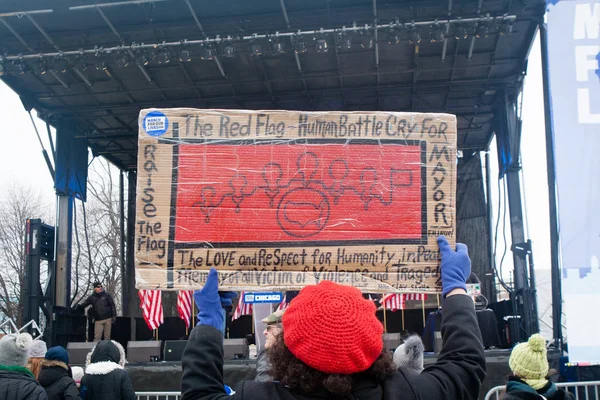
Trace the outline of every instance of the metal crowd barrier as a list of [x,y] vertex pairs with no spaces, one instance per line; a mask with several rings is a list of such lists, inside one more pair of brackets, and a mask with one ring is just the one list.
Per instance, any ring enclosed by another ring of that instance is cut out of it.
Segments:
[[5,334],[11,334],[24,332],[27,328],[31,328],[32,332],[32,336],[34,339],[38,337],[42,336],[42,332],[38,324],[33,320],[30,321],[19,329],[17,327],[13,321],[10,318],[0,323],[0,333]]
[[136,400],[179,400],[181,396],[181,392],[136,392]]
[[[600,381],[589,381],[587,382],[572,382],[558,383],[555,385],[559,388],[565,389],[574,395],[576,400],[600,400],[599,393]],[[505,386],[496,386],[489,391],[485,396],[485,400],[500,400],[505,390]]]

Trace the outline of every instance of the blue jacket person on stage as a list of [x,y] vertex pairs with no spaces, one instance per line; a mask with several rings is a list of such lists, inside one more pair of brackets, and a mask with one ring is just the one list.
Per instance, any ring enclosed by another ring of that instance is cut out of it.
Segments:
[[[485,360],[473,302],[466,294],[466,280],[470,273],[471,268],[466,246],[459,243],[454,251],[443,236],[438,240],[442,261],[441,270],[444,313],[442,327],[443,347],[437,362],[418,375],[396,368],[390,356],[383,349],[382,337],[383,327],[376,317],[374,303],[364,299],[358,289],[324,281],[319,284],[305,287],[290,304],[282,319],[283,332],[269,352],[274,382],[245,381],[238,384],[231,399],[303,399],[336,398],[377,399],[477,399],[480,387],[485,375]],[[231,292],[218,292],[218,274],[213,268],[203,289],[195,293],[194,297],[199,309],[199,324],[192,332],[182,359],[182,400],[214,400],[227,398],[223,378],[223,327],[222,302],[231,302]]]

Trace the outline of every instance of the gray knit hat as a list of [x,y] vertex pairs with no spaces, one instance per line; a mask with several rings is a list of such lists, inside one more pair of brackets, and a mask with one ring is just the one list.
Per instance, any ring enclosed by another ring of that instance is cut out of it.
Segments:
[[19,334],[12,334],[4,336],[0,341],[0,365],[7,366],[24,366],[27,364],[29,351],[32,345],[33,340],[30,334],[26,333],[21,333]]
[[413,335],[409,337],[394,351],[393,360],[398,368],[404,368],[413,373],[420,374],[423,369],[423,358],[424,346],[421,339],[418,335]]
[[46,354],[47,350],[47,347],[45,342],[41,340],[37,339],[33,340],[28,356],[30,358],[44,358]]

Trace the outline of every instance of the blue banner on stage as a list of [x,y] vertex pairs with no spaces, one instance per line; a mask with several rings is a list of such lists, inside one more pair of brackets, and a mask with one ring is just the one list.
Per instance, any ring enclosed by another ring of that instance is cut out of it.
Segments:
[[244,293],[244,303],[248,304],[263,303],[280,303],[283,298],[283,292],[258,292],[254,293]]
[[554,148],[555,152],[563,278],[562,284],[567,326],[566,336],[568,344],[570,362],[600,362],[600,319],[596,318],[595,312],[600,300],[600,272],[598,260],[600,251],[600,150],[600,0],[548,0],[547,16],[551,103],[555,138]]

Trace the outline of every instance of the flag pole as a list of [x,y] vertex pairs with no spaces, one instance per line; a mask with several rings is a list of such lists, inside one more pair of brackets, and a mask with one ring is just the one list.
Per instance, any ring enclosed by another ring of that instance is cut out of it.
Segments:
[[191,323],[190,327],[193,329],[195,326],[196,307],[195,301],[193,299],[193,293],[192,291],[192,295],[191,318]]
[[404,333],[405,327],[405,320],[404,309],[403,307],[401,311],[402,319],[402,330]]
[[423,294],[421,298],[422,302],[422,307],[423,323],[424,328],[426,324],[425,306],[425,297]]
[[385,303],[384,301],[383,307],[383,311],[384,329],[384,333],[387,333],[387,325],[386,308]]

